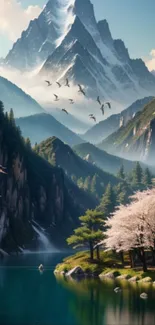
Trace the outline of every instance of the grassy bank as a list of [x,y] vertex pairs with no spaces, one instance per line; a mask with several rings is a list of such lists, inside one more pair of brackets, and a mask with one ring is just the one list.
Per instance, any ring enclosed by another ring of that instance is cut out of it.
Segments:
[[94,261],[90,261],[89,257],[89,253],[84,251],[85,252],[79,252],[75,254],[72,256],[65,258],[62,262],[56,266],[56,270],[55,271],[59,273],[64,272],[62,271],[67,272],[77,266],[80,266],[85,273],[91,273],[95,275],[104,275],[109,272],[114,272],[115,276],[124,275],[129,275],[127,276],[132,277],[136,276],[140,279],[147,277],[150,277],[154,282],[155,280],[155,268],[148,268],[148,272],[143,272],[142,268],[137,268],[131,269],[128,264],[129,257],[126,253],[125,260],[125,267],[123,267],[120,261],[120,259],[118,255],[111,252],[101,252],[101,257],[100,261],[94,259]]

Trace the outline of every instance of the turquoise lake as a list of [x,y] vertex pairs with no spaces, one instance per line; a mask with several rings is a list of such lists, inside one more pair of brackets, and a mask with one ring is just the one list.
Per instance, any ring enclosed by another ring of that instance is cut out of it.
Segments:
[[[64,255],[58,254],[33,254],[22,256],[15,256],[1,262],[0,269],[0,325],[94,325],[155,325],[155,290],[151,287],[141,288],[136,284],[130,285],[126,283],[122,285],[122,291],[117,294],[113,291],[116,285],[112,282],[105,283],[98,280],[68,281],[62,278],[56,278],[53,273],[56,264],[60,262]],[[148,299],[145,301],[140,298],[140,293],[144,291],[148,293]],[[46,270],[41,274],[37,267],[42,263]]]

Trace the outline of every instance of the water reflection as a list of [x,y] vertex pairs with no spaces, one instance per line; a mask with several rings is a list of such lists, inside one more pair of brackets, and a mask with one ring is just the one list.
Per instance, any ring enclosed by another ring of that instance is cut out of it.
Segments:
[[[64,255],[60,254],[37,254],[32,255],[13,257],[2,262],[0,268],[0,324],[9,325],[106,325],[155,325],[155,313],[154,309],[155,303],[155,290],[148,286],[141,288],[134,284],[124,283],[122,286],[122,291],[117,294],[114,292],[114,288],[119,285],[110,281],[105,283],[98,280],[70,281],[63,278],[55,278],[53,272],[56,264],[62,261]],[[145,301],[139,298],[142,291],[148,292],[148,300]],[[41,275],[37,267],[42,263],[44,266],[44,271]]]
[[[62,278],[57,278],[58,283],[65,287],[68,290],[74,292],[76,299],[69,301],[70,311],[77,317],[77,323],[83,325],[145,325],[155,325],[155,291],[152,286],[141,287],[137,284],[130,284],[127,282],[121,283],[122,291],[116,294],[114,291],[116,284],[112,281],[101,282],[100,280],[85,280],[79,281],[66,279]],[[149,297],[147,301],[141,300],[140,297],[140,293],[144,291],[144,287],[146,293],[147,291]]]

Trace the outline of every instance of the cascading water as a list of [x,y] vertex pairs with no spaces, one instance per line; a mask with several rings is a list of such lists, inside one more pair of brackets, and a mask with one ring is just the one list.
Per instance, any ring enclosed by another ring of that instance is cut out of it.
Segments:
[[37,233],[39,242],[40,242],[39,249],[41,251],[51,252],[56,251],[55,247],[53,246],[48,238],[45,234],[45,230],[38,224],[34,221],[33,222],[32,227],[35,232]]

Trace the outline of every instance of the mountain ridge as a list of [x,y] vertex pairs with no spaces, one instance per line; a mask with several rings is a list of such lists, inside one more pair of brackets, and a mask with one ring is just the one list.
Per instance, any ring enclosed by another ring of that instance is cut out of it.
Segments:
[[[114,40],[111,35],[108,23],[105,19],[97,22],[94,11],[94,7],[89,0],[67,0],[64,5],[58,0],[53,3],[49,0],[43,11],[35,21],[31,22],[27,30],[15,44],[5,60],[6,64],[15,66],[20,65],[25,69],[30,61],[30,67],[34,61],[37,66],[39,60],[44,64],[41,70],[41,74],[61,80],[62,74],[64,80],[67,76],[75,83],[81,82],[86,88],[90,97],[94,97],[98,94],[115,101],[119,100],[122,103],[131,101],[131,97],[134,101],[142,94],[146,96],[155,94],[155,77],[148,70],[144,63],[141,59],[130,59],[128,52],[122,40]],[[79,42],[84,51],[76,58],[74,63],[72,51],[75,41]],[[64,7],[64,19],[67,25],[64,24],[61,31],[58,25],[60,13]],[[87,63],[84,58],[86,51],[90,52]],[[69,49],[68,58],[68,65],[65,60],[65,56]],[[33,50],[30,56],[30,49],[33,42]],[[20,55],[26,63],[20,62]],[[72,68],[69,67],[72,62]],[[38,36],[35,38],[36,32]]]
[[142,110],[146,104],[150,102],[154,97],[149,96],[151,97],[146,97],[139,100],[138,100],[125,109],[120,113],[111,115],[111,116],[104,120],[98,123],[91,128],[85,133],[80,135],[85,141],[88,141],[92,143],[97,144],[106,138],[111,134],[119,129],[120,126],[125,125],[129,122],[128,121],[132,119],[133,117],[137,112]]
[[122,157],[127,158],[144,161],[153,166],[155,165],[154,160],[155,138],[155,99],[147,104],[141,112],[138,112],[132,120],[128,122],[126,126],[122,127],[117,131],[112,134],[101,143],[97,146],[100,148],[108,151],[109,153],[116,154]]
[[29,137],[33,145],[37,142],[38,143],[52,136],[59,136],[61,140],[62,140],[71,145],[71,146],[76,144],[81,143],[84,141],[75,133],[56,120],[51,114],[45,113],[40,113],[42,114],[37,114],[22,118],[16,119],[16,125],[20,127],[22,133],[25,138]]
[[10,111],[10,108],[13,108],[15,117],[19,117],[31,115],[37,113],[41,113],[45,112],[43,108],[29,95],[27,94],[21,89],[13,83],[7,79],[3,77],[0,76],[0,100],[4,103],[6,111]]
[[96,200],[87,193],[77,187],[64,173],[62,169],[52,166],[44,159],[35,153],[30,146],[28,141],[25,142],[19,130],[15,125],[13,117],[11,119],[3,113],[3,106],[0,101],[0,164],[6,167],[7,174],[0,173],[1,212],[0,219],[1,230],[0,235],[0,240],[1,248],[9,253],[16,252],[21,252],[21,249],[36,250],[38,247],[38,240],[32,226],[34,221],[45,229],[48,236],[55,247],[65,247],[66,243],[66,238],[78,223],[78,217],[89,208],[95,208],[96,204]]

